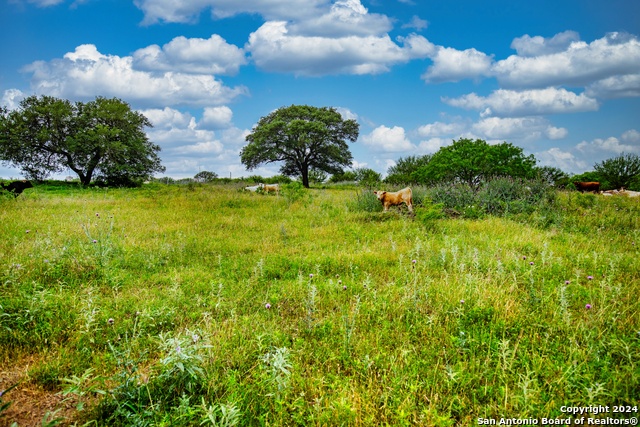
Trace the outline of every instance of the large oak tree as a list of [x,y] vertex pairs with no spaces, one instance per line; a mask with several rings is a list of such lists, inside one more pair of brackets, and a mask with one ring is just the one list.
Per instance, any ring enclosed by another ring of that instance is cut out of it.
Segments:
[[283,162],[280,171],[284,176],[301,176],[304,187],[309,187],[309,170],[314,169],[333,174],[341,173],[344,167],[350,166],[353,158],[346,141],[354,142],[358,138],[359,126],[355,120],[344,119],[334,108],[292,105],[288,107],[283,107],[260,119],[246,138],[248,144],[241,150],[241,161],[250,171],[263,163]]
[[126,185],[149,177],[155,172],[165,171],[158,154],[161,148],[148,140],[143,128],[153,126],[143,114],[132,110],[128,104],[116,98],[110,99],[99,97],[93,101],[72,103],[70,101],[48,96],[31,96],[22,101],[19,109],[9,111],[5,108],[0,108],[0,160],[21,169],[28,178],[42,179],[52,173],[70,169],[78,175],[82,184],[87,185],[96,177],[110,185]]

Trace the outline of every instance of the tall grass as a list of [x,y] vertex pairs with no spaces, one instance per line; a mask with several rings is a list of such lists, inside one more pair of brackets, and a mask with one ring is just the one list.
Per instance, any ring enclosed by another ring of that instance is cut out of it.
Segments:
[[[72,397],[82,403],[68,421],[101,425],[475,425],[477,418],[565,417],[561,405],[637,405],[640,398],[640,347],[638,235],[640,229],[638,200],[562,193],[543,209],[524,209],[511,216],[483,215],[472,221],[440,217],[427,201],[434,196],[426,191],[415,216],[363,210],[354,205],[353,190],[311,190],[312,197],[280,197],[238,192],[234,186],[195,185],[191,188],[156,185],[128,190],[88,190],[50,191],[38,186],[15,200],[0,200],[0,364],[6,372],[33,360],[21,385],[3,397],[2,407],[25,388],[34,387]],[[10,405],[0,417],[13,415]],[[373,208],[374,200],[357,202]]]

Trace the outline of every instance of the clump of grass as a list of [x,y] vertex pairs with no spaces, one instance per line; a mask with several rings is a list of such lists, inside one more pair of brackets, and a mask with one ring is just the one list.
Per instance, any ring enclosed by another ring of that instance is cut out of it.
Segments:
[[377,198],[375,194],[370,190],[362,189],[357,189],[355,193],[355,197],[351,198],[348,204],[350,210],[354,212],[382,212],[382,206],[380,202]]

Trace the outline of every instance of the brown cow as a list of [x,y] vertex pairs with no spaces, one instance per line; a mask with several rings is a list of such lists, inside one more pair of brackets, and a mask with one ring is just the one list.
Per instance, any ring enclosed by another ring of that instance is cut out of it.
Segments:
[[381,202],[382,202],[385,213],[388,211],[389,206],[393,206],[400,205],[404,203],[407,205],[409,212],[413,212],[412,189],[408,187],[403,189],[396,192],[378,191],[374,191],[374,193]]
[[0,183],[3,189],[12,193],[16,197],[21,194],[24,190],[28,188],[32,188],[33,186],[31,182],[27,180],[21,180],[19,181],[14,181],[6,185],[4,183]]
[[273,193],[279,194],[279,184],[261,184],[263,183],[259,184],[259,188],[260,188],[266,193],[275,192]]
[[573,183],[577,190],[582,192],[589,191],[596,193],[600,190],[600,183],[598,182],[573,182]]

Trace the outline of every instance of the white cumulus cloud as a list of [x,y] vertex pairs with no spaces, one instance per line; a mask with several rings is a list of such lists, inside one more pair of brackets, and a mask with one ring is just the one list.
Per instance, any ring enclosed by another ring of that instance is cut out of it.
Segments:
[[469,78],[473,79],[489,75],[493,61],[492,57],[473,48],[461,51],[453,48],[439,47],[432,57],[433,63],[421,77],[428,82],[454,82]]
[[[218,173],[221,176],[227,176],[231,173],[238,177],[238,170],[244,170],[240,163],[239,156],[240,147],[245,143],[245,138],[249,131],[240,129],[231,125],[230,121],[233,113],[227,106],[220,107],[208,107],[204,109],[200,121],[190,113],[167,107],[160,109],[149,109],[140,111],[153,122],[154,127],[146,130],[148,138],[162,148],[160,155],[167,170],[166,175],[176,178],[191,177],[199,170],[206,170]],[[217,120],[217,124],[225,124],[227,127],[219,131],[209,129],[212,120]]]
[[472,130],[486,138],[509,140],[515,139],[522,140],[536,140],[545,137],[549,139],[559,139],[564,138],[568,132],[565,128],[557,128],[550,125],[546,119],[538,116],[531,117],[511,117],[507,118],[491,117],[482,119],[472,126]]
[[560,87],[519,91],[500,89],[495,91],[485,98],[474,93],[468,94],[458,98],[443,98],[443,101],[449,105],[466,109],[482,111],[484,116],[492,115],[517,117],[548,114],[593,111],[598,110],[598,102],[594,99],[587,96],[583,93],[578,95]]
[[152,45],[138,50],[133,53],[133,65],[136,69],[144,71],[170,71],[197,74],[221,74],[232,75],[237,73],[240,66],[246,64],[247,60],[242,49],[227,43],[221,36],[213,34],[209,39],[178,37],[161,47],[157,45]]
[[202,128],[203,127],[215,129],[221,129],[230,127],[232,124],[233,111],[227,106],[220,106],[218,107],[205,107],[202,120],[200,124]]
[[524,57],[532,57],[551,54],[565,51],[572,43],[580,40],[580,37],[578,33],[574,31],[564,31],[566,32],[559,33],[550,38],[546,38],[539,36],[532,37],[528,35],[516,38],[512,41],[511,47],[516,50],[519,56]]
[[466,127],[465,123],[455,122],[446,123],[440,122],[436,122],[428,124],[419,127],[417,131],[420,137],[435,137],[457,135],[465,131]]
[[583,141],[576,146],[578,150],[585,153],[597,153],[604,152],[619,155],[623,153],[636,153],[640,152],[640,145],[631,143],[632,144],[624,143],[614,136],[606,138],[597,138],[591,141]]
[[539,166],[546,166],[555,167],[567,173],[581,173],[589,169],[591,165],[587,160],[582,157],[578,157],[570,151],[563,150],[557,147],[553,147],[549,149],[541,152],[533,154],[539,162]]
[[[590,43],[574,40],[575,34],[561,33],[560,41],[550,48],[550,42],[542,42],[539,49],[533,47],[532,39],[517,39],[516,46],[518,53],[523,53],[527,56],[514,55],[495,63],[492,68],[493,73],[503,87],[542,87],[564,85],[584,86],[599,80],[630,74],[637,74],[640,61],[640,42],[635,36],[624,33],[611,33]],[[563,51],[557,49],[569,43]]]
[[229,88],[211,75],[199,74],[189,74],[169,71],[158,73],[134,70],[132,57],[100,54],[95,45],[88,44],[79,46],[72,52],[65,54],[63,58],[49,61],[36,61],[23,69],[27,72],[32,73],[31,84],[33,92],[64,98],[93,98],[99,95],[107,97],[117,97],[125,99],[129,102],[153,106],[158,105],[214,105],[225,104],[238,96],[247,93],[246,87]]
[[415,147],[406,136],[404,128],[397,126],[391,128],[381,125],[375,129],[369,134],[361,137],[362,142],[367,146],[376,151],[393,152],[400,152],[414,149]]
[[4,91],[2,98],[0,98],[0,104],[6,107],[10,110],[14,110],[18,108],[20,103],[26,96],[23,92],[17,89],[9,89]]
[[180,1],[170,0],[134,0],[135,5],[144,12],[143,24],[148,25],[161,22],[187,23],[197,21],[202,11],[209,10],[213,18],[224,18],[244,13],[251,14],[258,14],[268,19],[284,19],[289,20],[313,16],[317,16],[328,9],[330,4],[330,0],[194,0],[184,0]]
[[291,24],[289,29],[292,34],[310,36],[337,37],[349,35],[365,36],[370,35],[378,35],[388,32],[392,27],[391,20],[385,15],[369,13],[359,0],[338,0],[332,4],[328,12],[316,17],[305,19]]
[[299,75],[316,76],[330,74],[374,74],[388,71],[391,65],[406,62],[414,58],[427,56],[433,45],[422,36],[414,35],[401,39],[402,47],[393,42],[388,35],[378,36],[346,36],[335,38],[312,36],[290,35],[285,21],[271,21],[264,24],[249,36],[249,41],[245,47],[258,67],[267,71],[287,72]]
[[610,77],[593,83],[587,86],[585,93],[590,96],[600,98],[640,97],[640,74],[627,74],[629,75],[616,76]]

